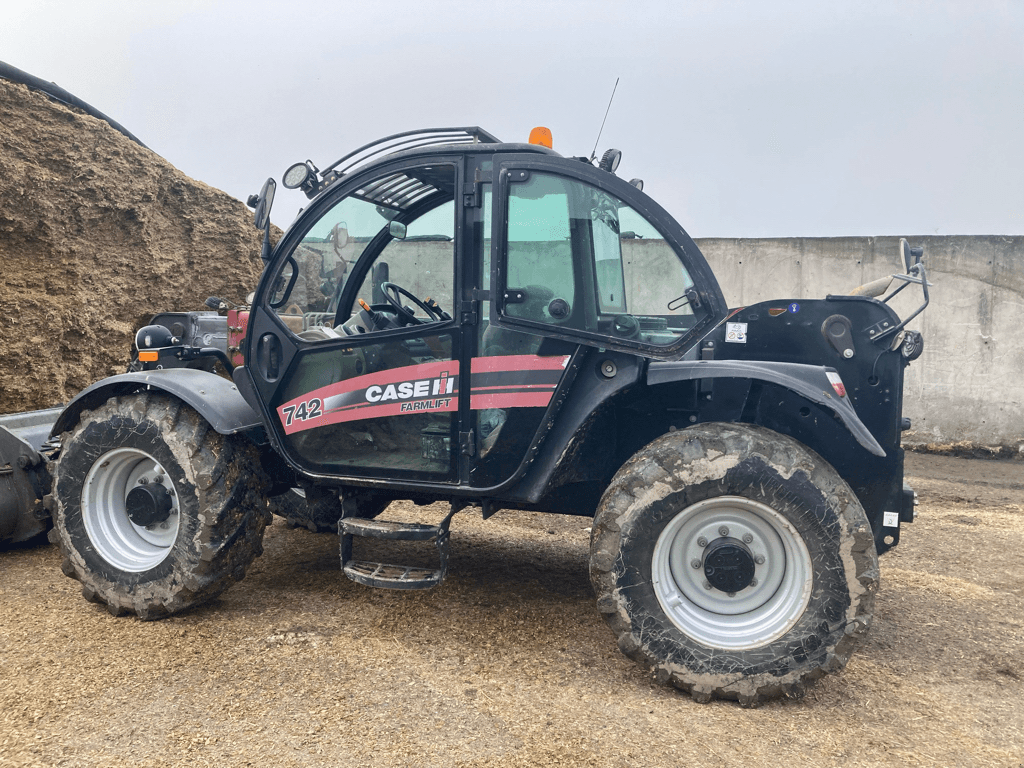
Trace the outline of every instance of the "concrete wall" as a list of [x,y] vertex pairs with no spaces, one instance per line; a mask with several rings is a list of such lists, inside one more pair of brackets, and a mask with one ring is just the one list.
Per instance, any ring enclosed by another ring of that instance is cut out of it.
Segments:
[[[908,368],[904,411],[914,422],[907,442],[945,442],[962,441],[1024,449],[1024,346],[1020,335],[1024,325],[1024,236],[930,236],[908,238],[913,246],[924,246],[929,280],[933,283],[930,307],[909,326],[925,334],[924,354]],[[768,299],[823,297],[830,293],[847,293],[857,286],[898,270],[897,237],[850,238],[737,239],[709,238],[696,241],[717,275],[730,306],[747,305]],[[915,286],[905,290],[894,306],[901,315],[913,309],[921,294]]]

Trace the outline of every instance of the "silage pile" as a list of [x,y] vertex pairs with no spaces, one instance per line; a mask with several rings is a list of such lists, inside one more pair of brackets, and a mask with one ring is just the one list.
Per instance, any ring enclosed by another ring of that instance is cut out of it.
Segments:
[[0,414],[60,405],[95,380],[126,370],[134,330],[159,311],[204,309],[203,302],[210,294],[240,301],[258,280],[260,236],[244,203],[186,176],[156,154],[135,143],[100,120],[68,108],[24,86],[0,79]]

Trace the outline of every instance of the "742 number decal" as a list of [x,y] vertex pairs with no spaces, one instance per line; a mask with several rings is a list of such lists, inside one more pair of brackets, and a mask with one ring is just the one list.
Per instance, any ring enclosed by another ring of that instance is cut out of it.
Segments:
[[320,398],[314,398],[296,405],[285,406],[282,410],[285,417],[285,426],[288,427],[295,421],[304,421],[317,418],[323,415],[322,408],[322,402]]

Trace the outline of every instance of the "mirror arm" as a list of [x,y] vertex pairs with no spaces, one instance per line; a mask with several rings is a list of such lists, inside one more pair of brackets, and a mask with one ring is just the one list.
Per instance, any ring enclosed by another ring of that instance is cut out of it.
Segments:
[[261,250],[261,259],[265,268],[269,265],[271,253],[271,248],[269,234],[270,224],[269,217],[263,233],[263,238]]
[[907,280],[905,275],[893,275],[892,277],[903,282],[898,287],[882,299],[882,303],[887,303],[894,297],[902,291],[909,285],[911,284],[911,281]]
[[923,263],[919,262],[912,267],[913,275],[897,275],[896,277],[905,281],[903,285],[884,300],[886,301],[908,285],[912,283],[921,284],[924,297],[924,302],[919,308],[896,326],[880,334],[872,340],[876,342],[880,339],[897,334],[907,326],[909,322],[922,313],[929,304],[930,300],[928,288],[931,284],[928,282],[925,268]]

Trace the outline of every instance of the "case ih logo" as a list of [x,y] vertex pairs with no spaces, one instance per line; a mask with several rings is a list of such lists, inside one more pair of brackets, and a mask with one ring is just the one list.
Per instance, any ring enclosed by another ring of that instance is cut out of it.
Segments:
[[[359,376],[316,389],[282,404],[276,409],[286,434],[343,422],[427,412],[445,412],[458,410],[459,379],[459,361],[441,361],[398,368]],[[514,355],[473,358],[471,368],[470,408],[474,410],[493,408],[544,407],[548,405],[569,360],[569,356]]]
[[397,384],[389,384],[385,387],[374,385],[367,388],[364,396],[368,402],[384,402],[390,400],[406,401],[415,399],[417,402],[403,402],[401,412],[443,409],[442,402],[445,406],[452,398],[439,398],[435,400],[424,400],[420,398],[453,394],[454,380],[446,370],[437,378],[401,382]]

